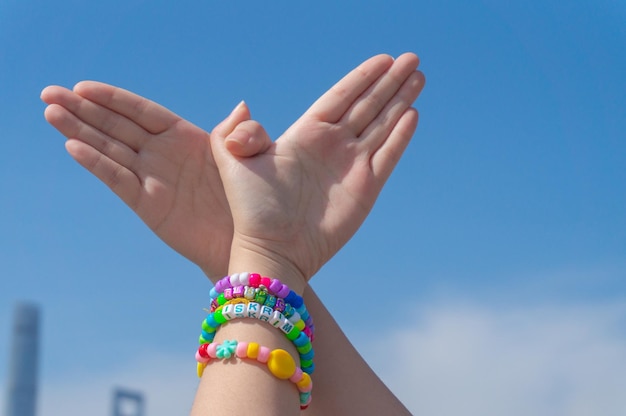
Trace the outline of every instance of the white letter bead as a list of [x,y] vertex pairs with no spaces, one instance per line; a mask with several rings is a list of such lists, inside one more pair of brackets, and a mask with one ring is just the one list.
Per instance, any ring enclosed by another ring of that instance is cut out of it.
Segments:
[[254,300],[255,296],[255,288],[250,286],[246,286],[244,292],[244,297],[249,300]]
[[234,308],[234,314],[236,318],[245,318],[245,317],[247,310],[246,304],[243,303],[233,304]]
[[260,319],[259,316],[260,309],[261,305],[258,303],[254,302],[250,302],[247,306],[247,317],[249,318],[253,318]]
[[230,320],[234,319],[235,318],[234,309],[234,305],[228,304],[229,305],[224,305],[222,308],[222,315],[225,319]]
[[290,332],[294,327],[294,326],[288,319],[284,318],[281,324],[280,329],[286,334]]
[[271,318],[270,317],[269,323],[275,327],[279,327],[284,319],[285,319],[283,314],[279,311],[274,311]]
[[261,308],[260,313],[258,319],[266,322],[269,322],[270,318],[272,317],[273,309],[267,306],[263,305]]

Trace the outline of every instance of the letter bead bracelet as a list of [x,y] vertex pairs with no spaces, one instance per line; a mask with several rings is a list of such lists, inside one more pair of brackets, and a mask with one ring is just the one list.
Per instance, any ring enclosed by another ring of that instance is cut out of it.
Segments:
[[292,356],[286,351],[282,349],[277,349],[271,350],[254,342],[242,342],[225,340],[222,344],[208,343],[202,344],[198,349],[196,355],[198,377],[202,377],[205,368],[211,360],[216,359],[227,360],[236,357],[242,359],[253,359],[261,363],[266,364],[271,374],[282,380],[288,380],[295,384],[299,392],[301,409],[306,409],[311,401],[312,381],[309,375],[298,368]]

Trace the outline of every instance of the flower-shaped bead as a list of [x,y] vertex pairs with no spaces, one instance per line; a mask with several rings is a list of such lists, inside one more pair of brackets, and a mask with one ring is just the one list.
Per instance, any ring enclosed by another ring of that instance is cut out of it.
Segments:
[[234,341],[225,340],[222,344],[217,346],[217,350],[216,354],[218,359],[228,359],[232,357],[236,351],[237,341],[233,340]]

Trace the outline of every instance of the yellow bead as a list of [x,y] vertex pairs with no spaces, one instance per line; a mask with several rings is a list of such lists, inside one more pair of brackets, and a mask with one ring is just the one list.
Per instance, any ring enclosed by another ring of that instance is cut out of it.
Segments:
[[305,323],[302,319],[300,320],[296,323],[296,327],[301,330],[301,331],[305,329]]
[[248,345],[247,352],[247,357],[252,359],[256,359],[258,356],[258,354],[260,346],[259,344],[254,342],[250,342]]
[[206,364],[204,363],[197,363],[197,374],[199,378],[201,378],[204,370],[206,366]]
[[303,373],[302,378],[301,380],[296,383],[296,384],[299,389],[306,389],[311,383],[312,382],[310,377],[309,374],[305,373]]
[[267,364],[268,368],[273,375],[280,379],[288,379],[294,374],[296,369],[296,365],[294,360],[289,353],[284,350],[280,349],[276,349],[272,351],[271,350]]

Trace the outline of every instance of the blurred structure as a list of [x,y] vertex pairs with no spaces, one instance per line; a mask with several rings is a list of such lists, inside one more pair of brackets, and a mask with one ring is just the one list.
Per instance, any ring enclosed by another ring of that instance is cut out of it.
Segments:
[[10,360],[8,378],[6,416],[35,416],[36,408],[37,388],[39,335],[39,309],[37,305],[26,303],[20,303],[15,307]]
[[118,388],[119,389],[114,390],[113,403],[113,416],[144,416],[144,401],[143,394],[136,392]]

